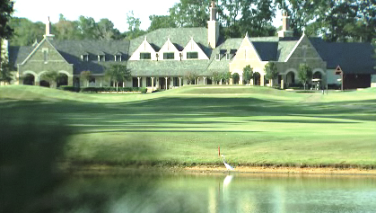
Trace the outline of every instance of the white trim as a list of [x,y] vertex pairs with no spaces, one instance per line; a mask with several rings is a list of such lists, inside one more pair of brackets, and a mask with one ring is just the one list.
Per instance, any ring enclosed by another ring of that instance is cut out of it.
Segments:
[[292,55],[296,50],[298,46],[299,46],[302,41],[304,37],[307,37],[305,36],[307,35],[303,34],[297,43],[294,47],[293,49],[288,56],[284,62],[288,62],[288,61]]
[[326,76],[326,74],[323,69],[319,68],[315,68],[315,70],[314,68],[312,72],[313,76],[316,72],[320,72],[323,76]]
[[22,71],[22,76],[27,74],[31,74],[35,76],[33,77],[37,77],[39,75],[33,71],[28,70],[23,72]]
[[[52,48],[59,54],[62,59],[62,61],[67,62],[65,63],[69,64],[56,48],[50,43],[52,42],[48,42],[50,41],[45,37],[34,49],[28,56],[21,64],[22,65],[24,65],[35,53],[46,40]],[[58,60],[54,60],[52,61],[56,61]],[[45,60],[40,60],[43,61]]]
[[58,73],[62,73],[67,75],[69,77],[73,76],[69,73],[69,72],[64,70],[60,70],[59,72],[58,70]]

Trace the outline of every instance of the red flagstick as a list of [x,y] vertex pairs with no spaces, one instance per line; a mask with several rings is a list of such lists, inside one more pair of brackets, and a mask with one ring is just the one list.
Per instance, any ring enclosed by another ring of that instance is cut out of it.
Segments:
[[220,146],[218,146],[218,155],[220,158]]

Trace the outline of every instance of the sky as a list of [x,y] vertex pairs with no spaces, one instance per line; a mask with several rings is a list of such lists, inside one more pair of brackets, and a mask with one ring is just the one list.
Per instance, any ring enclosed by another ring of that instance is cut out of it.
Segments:
[[[127,13],[133,10],[135,18],[140,18],[141,22],[141,29],[146,30],[150,25],[149,15],[168,15],[168,10],[176,3],[180,0],[104,0],[101,1],[91,0],[15,0],[14,9],[15,9],[14,16],[27,18],[33,22],[40,21],[45,23],[47,21],[47,17],[50,16],[51,22],[56,23],[59,19],[59,14],[63,14],[65,18],[72,21],[77,20],[81,15],[94,18],[96,22],[103,18],[107,18],[113,22],[115,28],[116,28],[122,32],[127,31],[128,26],[126,22]],[[274,25],[277,27],[281,25],[280,16],[278,16],[274,21]]]

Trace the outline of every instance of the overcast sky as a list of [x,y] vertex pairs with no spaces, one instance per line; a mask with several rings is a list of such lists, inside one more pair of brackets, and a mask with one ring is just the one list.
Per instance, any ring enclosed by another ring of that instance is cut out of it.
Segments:
[[[34,22],[39,21],[46,22],[48,15],[53,23],[58,22],[59,14],[63,14],[66,19],[71,20],[78,20],[78,17],[82,15],[87,17],[91,17],[98,21],[103,18],[107,18],[113,22],[116,28],[122,32],[126,31],[128,27],[126,21],[127,14],[129,11],[133,11],[136,18],[140,18],[141,22],[141,28],[145,30],[149,27],[150,24],[149,15],[168,15],[168,9],[172,7],[175,3],[179,2],[179,0],[103,0],[99,1],[93,0],[15,0],[14,10],[15,9],[14,17],[24,17]],[[278,27],[281,25],[280,16],[278,16],[274,21],[274,25]]]

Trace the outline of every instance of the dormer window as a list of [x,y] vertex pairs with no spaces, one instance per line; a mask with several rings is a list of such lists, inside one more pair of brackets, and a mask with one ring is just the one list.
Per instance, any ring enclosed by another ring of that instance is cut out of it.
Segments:
[[122,55],[121,54],[118,54],[114,55],[115,62],[116,61],[122,61]]
[[89,55],[87,54],[83,54],[85,55],[81,55],[81,60],[84,61],[89,61]]
[[151,58],[151,53],[140,53],[140,60],[150,60]]
[[216,60],[219,61],[220,61],[221,57],[221,55],[222,54],[218,53],[216,55]]
[[163,53],[163,59],[166,60],[171,59],[175,59],[175,54],[172,52],[166,52],[168,53]]
[[105,55],[98,55],[98,61],[105,61]]
[[198,52],[187,52],[187,59],[198,59]]
[[231,54],[230,53],[226,53],[226,60],[230,60],[231,58]]

